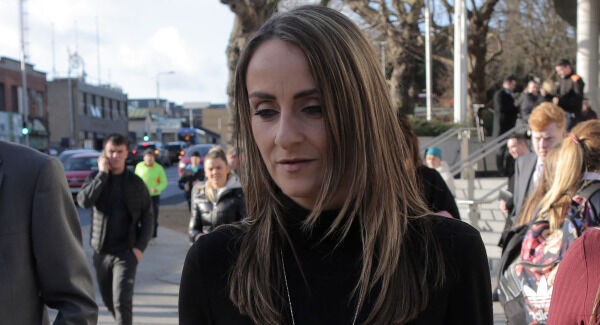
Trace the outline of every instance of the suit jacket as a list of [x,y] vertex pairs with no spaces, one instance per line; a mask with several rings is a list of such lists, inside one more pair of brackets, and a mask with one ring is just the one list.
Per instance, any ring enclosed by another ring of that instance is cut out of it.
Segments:
[[0,141],[0,324],[48,324],[44,305],[59,311],[54,324],[97,324],[98,308],[94,300],[93,282],[83,247],[80,223],[66,179],[62,165],[58,160],[26,147]]
[[529,192],[533,190],[532,185],[533,175],[537,162],[538,157],[533,151],[518,158],[515,164],[514,187],[513,200],[514,208],[511,217],[513,223],[519,215]]

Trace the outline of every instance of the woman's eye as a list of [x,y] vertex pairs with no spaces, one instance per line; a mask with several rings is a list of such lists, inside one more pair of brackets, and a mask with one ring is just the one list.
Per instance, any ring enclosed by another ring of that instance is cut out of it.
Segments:
[[255,115],[263,119],[267,119],[272,117],[278,114],[278,111],[274,109],[259,109],[255,111],[254,115]]
[[320,116],[322,113],[322,107],[318,105],[312,105],[314,106],[309,106],[303,109],[303,111],[311,115],[316,115]]

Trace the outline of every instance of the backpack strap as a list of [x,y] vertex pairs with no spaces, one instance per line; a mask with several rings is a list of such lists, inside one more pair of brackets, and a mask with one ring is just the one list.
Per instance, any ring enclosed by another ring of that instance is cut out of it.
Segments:
[[596,180],[587,185],[582,189],[575,194],[586,199],[588,199],[594,195],[597,191],[600,191],[600,181]]

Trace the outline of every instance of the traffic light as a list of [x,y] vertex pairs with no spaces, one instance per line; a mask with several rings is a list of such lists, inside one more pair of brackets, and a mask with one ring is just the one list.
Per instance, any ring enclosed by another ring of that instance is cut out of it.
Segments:
[[21,131],[23,135],[28,135],[29,133],[29,128],[27,126],[26,122],[23,122],[22,126],[22,130]]
[[150,138],[147,133],[144,133],[143,140],[144,141],[146,142],[149,141]]

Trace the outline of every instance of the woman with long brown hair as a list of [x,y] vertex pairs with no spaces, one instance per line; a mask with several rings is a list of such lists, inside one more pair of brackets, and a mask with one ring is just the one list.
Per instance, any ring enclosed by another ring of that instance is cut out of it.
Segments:
[[368,41],[355,24],[337,11],[323,7],[306,6],[272,17],[249,42],[241,55],[236,72],[235,98],[237,143],[246,157],[240,174],[246,196],[247,216],[241,226],[220,228],[200,238],[189,251],[182,274],[179,302],[180,324],[492,324],[489,269],[481,237],[475,229],[460,221],[435,215],[426,209],[415,181],[415,166],[406,159],[409,154],[393,109],[380,66]]

